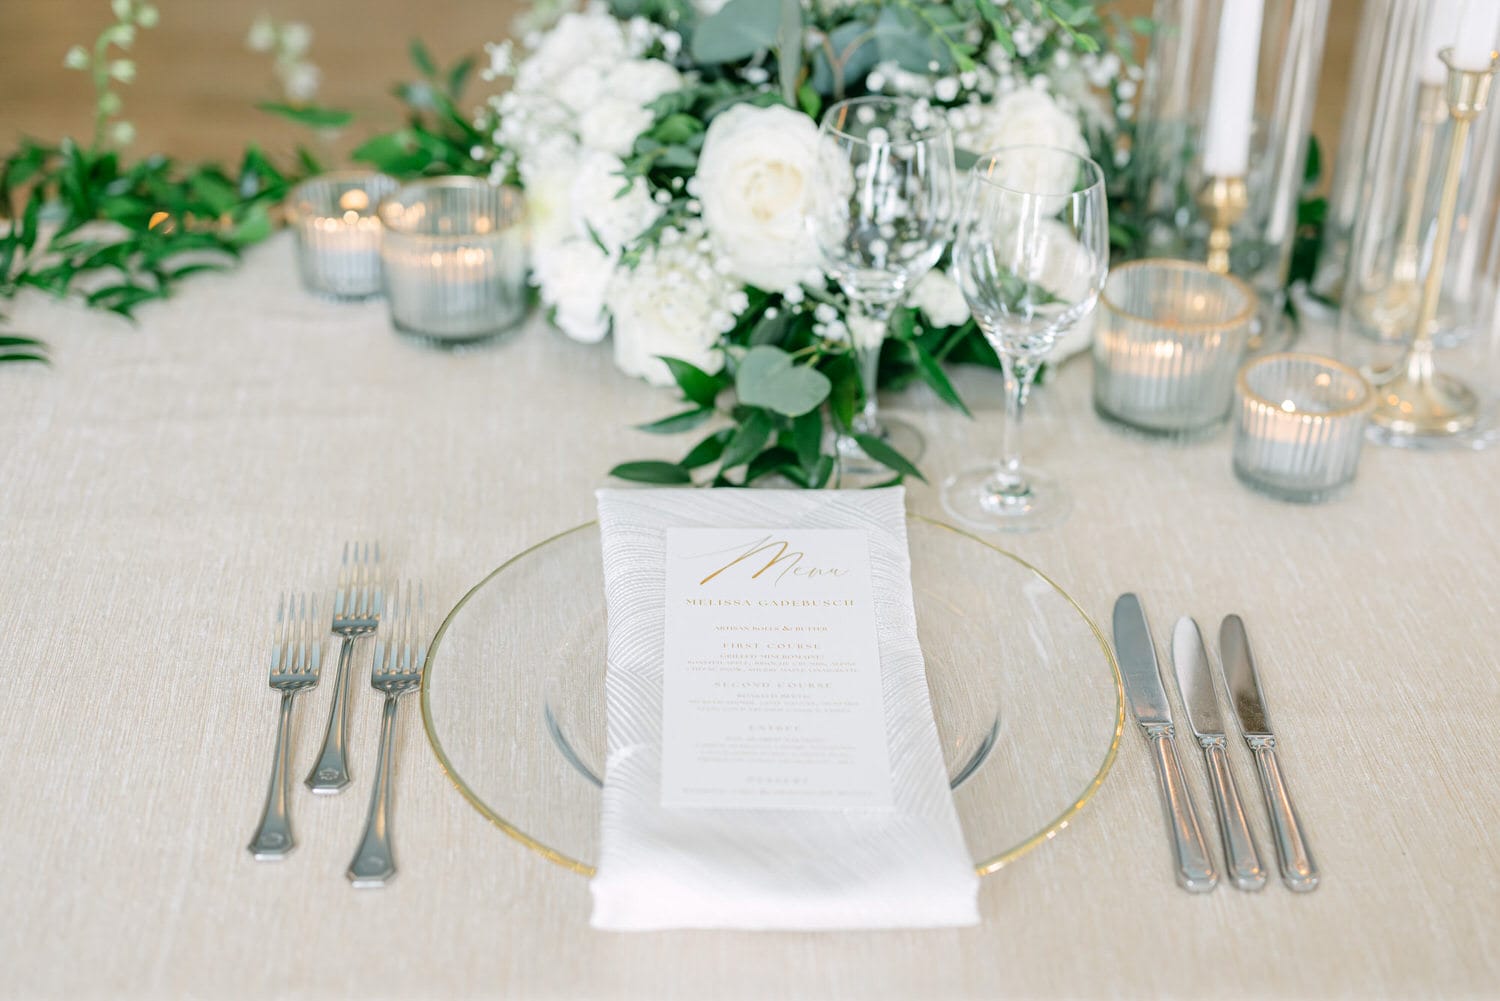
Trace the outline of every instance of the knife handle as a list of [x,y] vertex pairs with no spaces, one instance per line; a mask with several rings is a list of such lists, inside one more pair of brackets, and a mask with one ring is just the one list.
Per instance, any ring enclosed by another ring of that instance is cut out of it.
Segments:
[[1183,775],[1177,754],[1171,724],[1154,724],[1144,728],[1153,748],[1164,810],[1172,837],[1177,869],[1176,875],[1178,883],[1189,892],[1209,892],[1216,886],[1217,878]]
[[1283,881],[1292,891],[1307,892],[1315,889],[1319,881],[1319,873],[1303,836],[1300,824],[1283,780],[1275,753],[1275,736],[1264,735],[1245,738],[1255,756],[1273,832]]
[[1216,811],[1220,826],[1228,873],[1235,886],[1242,890],[1260,890],[1266,883],[1266,874],[1255,847],[1238,792],[1228,765],[1225,738],[1221,735],[1200,738],[1210,776]]

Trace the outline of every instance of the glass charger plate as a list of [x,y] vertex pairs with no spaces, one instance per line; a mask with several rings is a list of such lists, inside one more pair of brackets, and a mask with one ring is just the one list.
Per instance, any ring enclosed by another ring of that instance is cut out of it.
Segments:
[[[915,603],[934,711],[964,832],[980,875],[993,872],[1060,832],[1093,795],[1113,764],[1124,724],[1124,699],[1118,670],[1105,638],[1072,598],[1040,571],[1011,554],[953,527],[913,515],[908,522]],[[597,849],[606,738],[604,688],[606,640],[601,551],[597,523],[588,523],[554,537],[512,558],[469,591],[445,619],[432,642],[421,690],[423,728],[446,774],[467,800],[502,831],[561,866],[592,876]]]

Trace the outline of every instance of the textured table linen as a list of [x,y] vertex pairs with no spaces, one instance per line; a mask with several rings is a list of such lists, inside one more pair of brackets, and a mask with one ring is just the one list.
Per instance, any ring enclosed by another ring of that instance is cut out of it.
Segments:
[[[1099,795],[1060,836],[980,884],[981,926],[959,930],[820,934],[700,932],[609,935],[590,930],[588,882],[511,842],[462,800],[438,769],[410,703],[398,723],[394,835],[400,874],[386,890],[353,892],[343,877],[366,811],[379,712],[362,656],[353,710],[354,788],[317,800],[298,787],[291,806],[300,848],[283,864],[256,864],[245,850],[265,793],[277,707],[263,667],[278,590],[329,585],[345,538],[382,538],[392,571],[422,576],[434,606],[451,606],[472,583],[525,546],[594,517],[594,491],[613,462],[685,452],[688,442],[640,434],[629,426],[678,409],[671,397],[615,374],[606,348],[572,344],[540,326],[467,354],[441,353],[391,335],[381,302],[339,306],[298,290],[287,240],[253,250],[238,273],[192,281],[173,302],[144,309],[139,327],[34,298],[17,305],[12,326],[53,341],[54,367],[0,366],[0,659],[7,683],[0,707],[0,995],[11,997],[877,997],[1483,997],[1500,990],[1500,781],[1493,760],[1500,705],[1500,456],[1368,450],[1353,494],[1332,506],[1296,508],[1245,491],[1230,473],[1227,434],[1179,448],[1125,436],[1103,425],[1089,409],[1087,362],[1072,362],[1034,395],[1028,414],[1031,457],[1074,492],[1076,509],[1061,527],[1004,543],[1054,576],[1101,623],[1121,590],[1140,592],[1163,650],[1175,615],[1245,615],[1282,745],[1282,763],[1325,878],[1316,893],[1186,894],[1175,887],[1148,748],[1132,728]],[[971,423],[918,390],[886,402],[925,431],[934,479],[997,449],[1002,397],[993,373],[961,372],[958,382],[979,418]],[[298,706],[292,751],[297,779],[315,754],[332,689],[328,679]],[[1263,854],[1272,849],[1250,760],[1238,743],[1230,755]],[[909,507],[942,518],[935,489],[911,485]],[[1200,812],[1210,804],[1203,769],[1184,756]]]

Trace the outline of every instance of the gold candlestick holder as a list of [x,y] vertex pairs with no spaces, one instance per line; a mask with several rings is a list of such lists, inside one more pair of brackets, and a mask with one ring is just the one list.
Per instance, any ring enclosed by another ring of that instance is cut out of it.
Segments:
[[1232,240],[1232,229],[1244,215],[1248,207],[1248,188],[1244,176],[1212,176],[1202,190],[1198,202],[1210,227],[1206,265],[1211,272],[1227,275],[1230,271],[1230,252]]
[[1409,349],[1397,365],[1373,377],[1378,390],[1376,407],[1371,417],[1377,438],[1395,445],[1418,439],[1439,439],[1464,433],[1477,425],[1480,413],[1479,393],[1458,378],[1435,371],[1433,329],[1437,313],[1470,127],[1487,103],[1488,94],[1499,60],[1482,70],[1468,70],[1453,64],[1451,48],[1439,54],[1448,68],[1445,96],[1452,125],[1448,155],[1436,218],[1437,225]]
[[1412,173],[1407,190],[1407,204],[1389,280],[1383,287],[1373,289],[1360,297],[1354,307],[1361,320],[1383,341],[1400,340],[1412,327],[1420,309],[1422,290],[1420,279],[1420,247],[1421,229],[1438,128],[1448,119],[1449,111],[1442,85],[1423,83],[1419,90],[1417,115],[1418,133]]

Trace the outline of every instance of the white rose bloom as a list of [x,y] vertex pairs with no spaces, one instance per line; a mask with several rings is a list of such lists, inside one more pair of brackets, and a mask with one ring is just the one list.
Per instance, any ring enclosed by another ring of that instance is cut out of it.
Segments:
[[615,269],[613,261],[589,239],[572,238],[535,252],[533,259],[533,283],[539,288],[542,301],[554,310],[554,322],[569,338],[586,343],[595,343],[603,339],[609,328],[608,316],[604,313],[604,298]]
[[550,92],[566,97],[557,91],[557,85],[568,72],[585,63],[597,66],[608,66],[625,58],[628,53],[623,25],[603,9],[596,11],[564,14],[553,28],[543,35],[536,49],[516,68],[516,87],[523,90]]
[[935,269],[928,272],[912,290],[911,304],[920,309],[934,325],[941,327],[952,327],[961,325],[969,319],[970,311],[959,286],[948,274]]
[[673,379],[661,356],[677,357],[713,374],[723,368],[723,354],[717,349],[723,334],[733,327],[732,298],[739,288],[716,270],[704,251],[704,240],[688,237],[667,242],[646,253],[635,269],[619,269],[615,274],[605,300],[612,317],[615,360],[620,370],[659,386],[672,385]]
[[606,82],[608,66],[585,61],[570,68],[559,77],[548,93],[575,115],[581,115],[607,96]]
[[761,289],[782,289],[799,283],[818,270],[817,247],[805,222],[805,210],[818,143],[818,129],[808,116],[779,105],[762,108],[740,104],[718,115],[708,127],[695,178],[704,222],[719,251],[728,260],[732,274]]
[[622,175],[623,165],[619,158],[603,152],[586,153],[569,190],[573,235],[596,238],[603,243],[607,252],[613,256],[655,221],[663,208],[652,199],[643,180],[639,178],[632,180],[628,193],[620,195],[626,183]]
[[[1041,146],[1064,150],[1082,156],[1087,156],[1088,150],[1077,118],[1060,106],[1049,92],[1029,87],[1021,87],[1006,94],[985,106],[979,120],[957,136],[959,146],[976,154],[1008,146]],[[1012,160],[1003,183],[1024,190],[1044,190],[1049,180],[1053,180],[1062,167],[1057,157],[1039,151],[1024,160]]]
[[682,87],[682,75],[669,64],[659,60],[634,59],[622,62],[615,66],[604,80],[603,96],[583,112],[579,121],[579,135],[585,146],[621,156],[630,152],[636,140],[651,124],[654,115],[644,107],[663,95]]
[[525,153],[519,161],[518,169],[525,192],[528,222],[533,247],[539,250],[552,246],[574,234],[571,204],[571,192],[581,151],[570,138],[557,137]]

